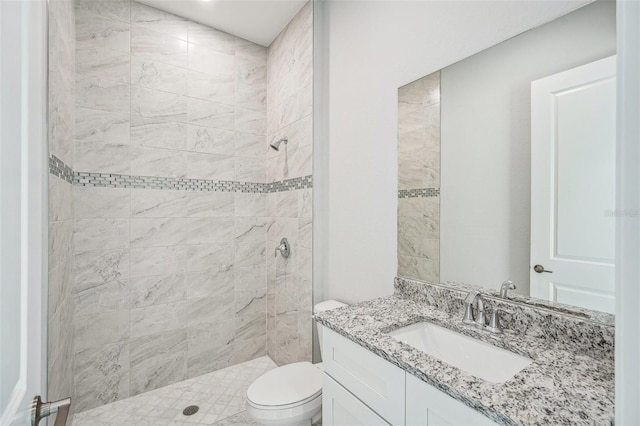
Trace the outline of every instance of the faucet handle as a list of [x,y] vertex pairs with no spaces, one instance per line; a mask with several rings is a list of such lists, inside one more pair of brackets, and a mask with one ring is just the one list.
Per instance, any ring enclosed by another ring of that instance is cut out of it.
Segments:
[[475,320],[473,310],[473,304],[475,300],[480,294],[480,292],[476,290],[471,290],[467,295],[464,300],[465,306],[465,313],[463,318],[463,322],[467,324],[474,324]]
[[505,281],[501,284],[500,293],[500,297],[506,299],[508,294],[508,290],[512,290],[516,289],[516,286],[512,281],[509,280]]
[[486,329],[493,333],[499,334],[503,332],[502,327],[500,323],[500,313],[505,312],[503,313],[508,313],[512,314],[513,312],[509,311],[499,308],[494,308],[492,312],[491,317],[489,323],[486,327]]
[[484,307],[484,303],[483,299],[481,295],[479,295],[477,299],[477,305],[475,321],[476,325],[482,328],[486,326],[486,319]]
[[274,253],[274,257],[277,257],[278,250],[284,258],[288,258],[289,257],[291,252],[291,248],[287,239],[286,238],[282,238],[279,246],[275,248]]
[[473,324],[475,323],[473,313],[473,308],[471,303],[467,303],[466,306],[465,313],[463,318],[463,322],[467,324]]

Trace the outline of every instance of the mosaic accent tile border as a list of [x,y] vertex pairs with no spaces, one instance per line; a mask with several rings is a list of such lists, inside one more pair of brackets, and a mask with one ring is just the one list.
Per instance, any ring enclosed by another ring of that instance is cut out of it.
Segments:
[[74,173],[72,169],[61,160],[54,155],[50,155],[49,160],[49,172],[54,175],[72,184],[74,180]]
[[55,156],[51,155],[49,161],[49,172],[77,186],[95,187],[154,189],[196,191],[237,192],[246,193],[268,193],[283,192],[311,188],[313,187],[312,175],[268,183],[231,181],[219,181],[203,179],[192,179],[167,177],[137,176],[121,174],[75,172]]
[[307,176],[283,180],[269,183],[259,184],[257,185],[263,185],[265,192],[269,193],[278,192],[283,192],[295,190],[313,188],[312,175],[307,175]]
[[398,198],[418,198],[431,197],[435,197],[440,195],[440,188],[416,188],[418,189],[398,190]]

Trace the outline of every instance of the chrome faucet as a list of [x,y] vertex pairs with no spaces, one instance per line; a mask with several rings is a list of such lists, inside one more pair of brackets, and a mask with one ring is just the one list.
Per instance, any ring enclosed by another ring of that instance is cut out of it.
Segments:
[[[464,317],[462,322],[469,324],[474,324],[481,327],[485,327],[484,301],[481,293],[477,290],[473,290],[466,296],[465,300],[466,308]],[[473,306],[475,302],[476,305],[475,316]]]
[[504,299],[507,299],[508,294],[508,290],[512,290],[516,289],[516,286],[512,281],[509,280],[505,281],[501,284],[500,293],[500,297]]
[[[469,292],[465,299],[466,307],[463,322],[467,324],[471,324],[480,327],[489,331],[492,333],[498,334],[503,332],[500,322],[501,318],[501,313],[505,312],[506,313],[513,314],[513,312],[505,309],[494,307],[491,311],[491,316],[488,324],[486,323],[485,314],[485,303],[481,293],[474,289],[473,291]],[[506,281],[503,285],[505,294],[507,289],[511,289],[516,287],[510,281]],[[474,302],[477,306],[474,312]]]

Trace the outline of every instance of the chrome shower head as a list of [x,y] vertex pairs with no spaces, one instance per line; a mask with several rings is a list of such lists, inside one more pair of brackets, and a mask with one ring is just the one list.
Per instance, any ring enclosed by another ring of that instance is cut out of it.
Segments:
[[288,142],[288,138],[286,137],[284,137],[272,143],[271,142],[270,147],[273,149],[277,151],[279,151],[279,147],[282,142],[284,142],[285,146]]

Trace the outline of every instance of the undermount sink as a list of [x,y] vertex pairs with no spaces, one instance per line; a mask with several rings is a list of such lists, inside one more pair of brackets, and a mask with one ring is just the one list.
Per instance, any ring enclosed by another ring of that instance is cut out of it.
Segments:
[[428,322],[420,322],[387,333],[392,337],[449,364],[477,377],[493,383],[501,383],[510,379],[534,361],[532,360],[472,338]]

